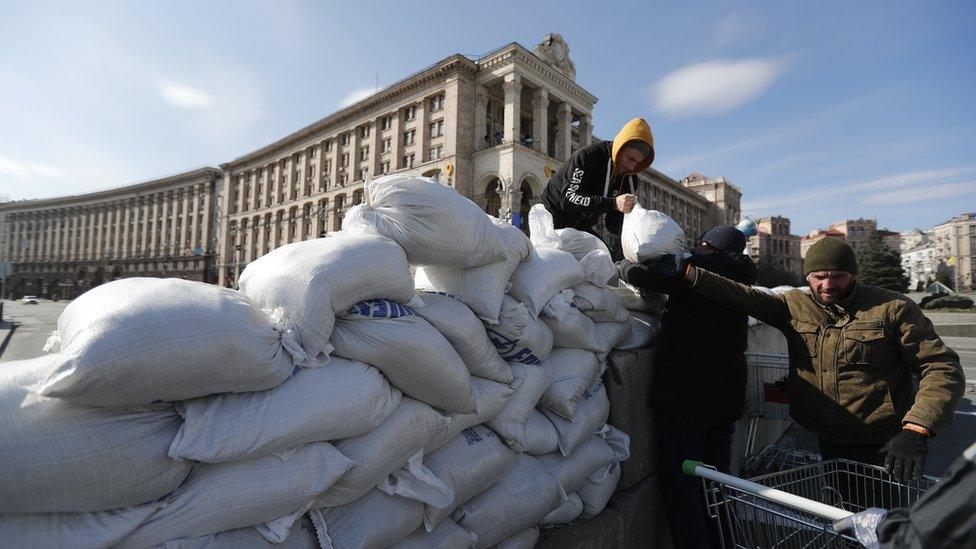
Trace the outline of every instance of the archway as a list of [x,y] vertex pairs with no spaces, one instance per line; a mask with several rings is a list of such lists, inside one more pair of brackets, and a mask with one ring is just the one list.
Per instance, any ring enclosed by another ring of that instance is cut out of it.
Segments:
[[527,236],[529,233],[529,211],[534,203],[534,195],[532,186],[529,182],[529,178],[524,178],[520,184],[521,198],[519,209],[520,216],[519,217],[519,227]]
[[499,187],[499,180],[497,177],[493,177],[484,188],[485,204],[484,208],[487,213],[495,217],[499,216],[501,204],[501,199],[498,193]]

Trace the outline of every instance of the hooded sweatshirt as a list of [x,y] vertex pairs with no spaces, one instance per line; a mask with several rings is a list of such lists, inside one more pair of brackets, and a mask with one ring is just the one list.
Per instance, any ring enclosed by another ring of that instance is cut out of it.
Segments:
[[[623,216],[615,207],[615,199],[619,194],[634,193],[637,187],[636,174],[650,166],[654,158],[653,136],[649,125],[643,118],[635,118],[626,124],[612,141],[601,141],[578,150],[552,177],[542,192],[542,203],[553,216],[555,229],[570,227],[592,233],[599,215],[606,214],[605,225],[612,234],[620,235]],[[645,143],[651,151],[636,168],[634,172],[619,173],[617,160],[627,142],[638,141]]]

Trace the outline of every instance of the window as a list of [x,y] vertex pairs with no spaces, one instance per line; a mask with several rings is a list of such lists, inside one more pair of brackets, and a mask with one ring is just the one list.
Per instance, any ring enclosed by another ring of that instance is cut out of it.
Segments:
[[339,184],[340,186],[344,186],[347,184],[348,178],[347,174],[343,173],[339,176]]
[[324,153],[325,152],[327,152],[331,151],[332,143],[331,141],[324,141],[322,145]]
[[435,112],[443,109],[444,103],[444,94],[439,94],[429,100],[429,112]]
[[343,153],[342,157],[341,158],[341,167],[346,168],[349,164],[349,153]]
[[391,138],[385,138],[382,142],[382,151],[383,153],[387,153],[391,152],[392,148],[392,142]]
[[349,143],[349,135],[348,133],[344,133],[341,137],[341,145],[346,147]]
[[404,121],[406,122],[414,120],[416,117],[416,106],[409,106],[404,111]]
[[403,144],[406,146],[414,144],[415,138],[415,130],[410,130],[403,133]]
[[390,163],[389,161],[385,161],[381,163],[380,173],[383,174],[388,174],[390,171]]
[[402,157],[402,164],[404,168],[409,168],[413,167],[414,159],[414,154],[409,154]]
[[429,155],[428,160],[432,161],[442,158],[443,152],[443,146],[438,146],[432,147],[429,151]]
[[385,116],[380,118],[380,130],[386,130],[391,129],[392,125],[392,116]]
[[441,137],[443,134],[443,119],[430,123],[429,127],[430,137],[432,138]]
[[359,169],[357,175],[357,181],[364,181],[366,178],[368,173],[368,169],[362,168],[364,169]]
[[324,177],[325,177],[327,173],[331,171],[332,165],[332,161],[330,160],[326,160],[323,166],[322,172],[323,176]]
[[360,153],[360,161],[365,161],[369,159],[369,146],[365,146],[361,148]]
[[370,135],[370,126],[366,125],[367,126],[362,126],[360,129],[359,135],[361,139],[365,139],[366,138]]

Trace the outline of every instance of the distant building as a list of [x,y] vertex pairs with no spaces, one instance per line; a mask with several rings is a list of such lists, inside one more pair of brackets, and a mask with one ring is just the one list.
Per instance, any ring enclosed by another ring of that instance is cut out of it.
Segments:
[[693,173],[678,181],[681,185],[703,196],[716,207],[710,208],[706,220],[706,229],[720,225],[736,225],[740,219],[740,205],[742,193],[740,189],[725,177],[710,178],[698,173]]
[[807,250],[816,242],[826,237],[835,237],[846,241],[857,252],[861,251],[877,233],[882,237],[882,242],[892,250],[901,251],[901,233],[884,229],[878,229],[876,220],[860,218],[851,220],[844,220],[833,223],[826,229],[817,229],[804,236],[801,243],[801,253],[804,258]]
[[899,244],[899,250],[903,253],[913,250],[929,242],[929,234],[918,228],[914,228],[910,230],[900,233]]
[[976,289],[976,263],[973,258],[976,254],[976,213],[965,213],[932,228],[931,246],[935,249],[936,258],[941,260],[954,284],[955,289]]
[[799,236],[790,234],[790,220],[784,217],[775,216],[761,218],[756,221],[758,233],[749,238],[747,248],[749,254],[759,267],[761,277],[764,270],[774,269],[786,273],[794,278],[794,283],[798,283],[803,278],[802,274],[801,240]]
[[828,237],[837,238],[841,240],[845,240],[845,235],[839,231],[833,230],[826,230],[816,229],[801,238],[800,247],[801,257],[805,257],[807,252],[812,245],[821,240]]
[[909,285],[908,287],[910,291],[917,291],[922,289],[935,279],[940,263],[935,247],[923,243],[912,249],[901,253],[901,262],[904,273],[909,279]]

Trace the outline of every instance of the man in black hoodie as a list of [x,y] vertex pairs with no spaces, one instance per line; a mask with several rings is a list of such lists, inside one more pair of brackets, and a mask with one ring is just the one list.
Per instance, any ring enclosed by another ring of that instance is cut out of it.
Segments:
[[593,234],[599,215],[606,214],[605,223],[607,230],[614,235],[620,235],[624,213],[630,213],[636,203],[637,174],[650,166],[654,158],[653,136],[649,125],[643,118],[635,118],[628,122],[612,141],[599,141],[579,150],[554,174],[543,190],[541,200],[546,209],[552,214],[555,229],[570,227]]
[[[663,320],[651,399],[659,417],[665,473],[663,483],[672,535],[677,549],[717,546],[717,534],[714,523],[706,514],[700,480],[683,475],[680,467],[685,459],[700,460],[728,473],[731,459],[731,438],[735,423],[744,413],[746,377],[747,316],[727,309],[699,295],[681,280],[664,274],[675,269],[674,257],[668,256],[647,266],[624,260],[618,263],[619,277],[632,285],[670,295]],[[688,263],[746,284],[755,284],[758,269],[749,257],[741,253],[746,243],[746,236],[734,227],[720,226],[709,230],[700,239]]]

